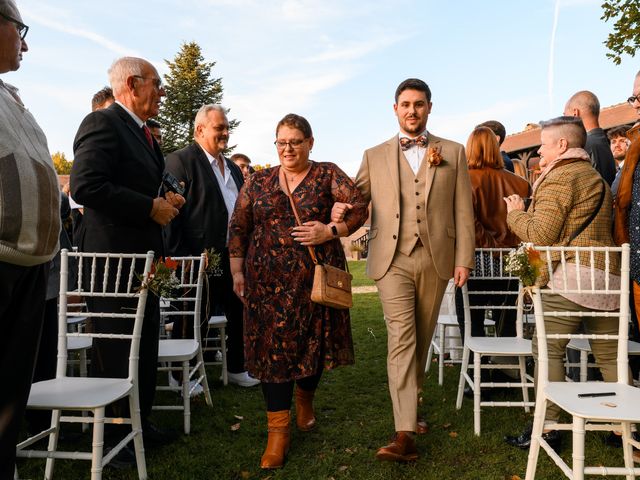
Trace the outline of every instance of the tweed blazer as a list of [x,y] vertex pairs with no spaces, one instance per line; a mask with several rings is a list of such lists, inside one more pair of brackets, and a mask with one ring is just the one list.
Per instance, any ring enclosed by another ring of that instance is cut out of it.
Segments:
[[[473,269],[475,265],[474,255],[475,241],[474,216],[471,195],[471,187],[464,149],[462,145],[428,133],[428,148],[438,147],[443,160],[438,166],[428,165],[425,189],[428,245],[437,275],[444,280],[453,277],[454,266],[462,266]],[[400,202],[399,145],[398,136],[396,135],[387,141],[364,152],[363,159],[355,182],[367,202],[371,201],[371,226],[369,234],[369,250],[367,262],[367,274],[376,281],[384,276],[390,266],[397,248],[400,226]]]
[[[584,158],[572,158],[566,159],[551,168],[534,191],[531,205],[526,212],[515,210],[508,213],[507,222],[510,229],[523,241],[542,246],[614,246],[611,230],[612,208],[612,195],[609,187],[591,165],[586,152]],[[605,191],[602,206],[593,221],[570,243],[570,238],[583,224],[597,207],[603,187]],[[600,253],[595,255],[595,267],[605,270],[605,255]],[[548,272],[544,271],[536,283],[540,286],[545,286],[549,280]],[[615,254],[612,258],[612,273],[619,273],[619,258]],[[566,258],[575,262],[574,254],[569,253]]]

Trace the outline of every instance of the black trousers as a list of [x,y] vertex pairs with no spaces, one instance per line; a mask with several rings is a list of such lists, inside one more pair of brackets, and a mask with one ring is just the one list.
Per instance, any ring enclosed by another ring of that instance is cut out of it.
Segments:
[[227,319],[227,325],[226,329],[227,339],[227,370],[231,373],[240,373],[246,370],[244,364],[244,329],[243,324],[244,306],[233,290],[233,281],[230,269],[229,253],[227,248],[222,251],[221,265],[222,275],[218,276],[211,276],[209,283],[209,301],[210,311],[213,311],[215,307],[220,307]]
[[2,333],[0,337],[0,480],[9,480],[13,478],[15,466],[15,450],[23,416],[31,385],[34,365],[37,353],[45,306],[46,286],[49,264],[27,267],[0,262],[0,326]]
[[[57,366],[58,317],[58,297],[56,297],[45,301],[44,316],[38,352],[34,368],[33,379],[33,383],[55,378]],[[39,432],[49,427],[51,423],[51,412],[46,410],[26,410],[25,417],[29,433],[34,434]]]
[[[201,309],[200,330],[202,340],[206,338],[208,327],[208,320],[211,316],[224,314],[227,319],[226,333],[227,337],[227,370],[231,373],[240,373],[245,371],[244,362],[244,329],[243,324],[244,306],[237,296],[233,291],[233,282],[230,270],[230,264],[228,250],[226,249],[222,252],[221,265],[221,275],[208,275],[208,288],[204,289]],[[193,321],[191,317],[175,316],[168,320],[174,322],[172,337],[177,339],[186,338],[193,338]],[[205,353],[205,361],[212,361],[214,353],[210,351]],[[178,373],[174,371],[174,377],[179,377]]]
[[301,389],[307,391],[315,391],[320,381],[322,373],[322,367],[319,372],[312,376],[296,380],[282,383],[261,383],[261,385],[268,412],[275,412],[285,410],[290,410],[292,402],[293,389],[296,384]]
[[[469,279],[467,285],[469,292],[478,291],[517,291],[518,283],[516,280],[501,280]],[[507,337],[516,335],[515,325],[517,313],[515,309],[494,309],[492,315],[495,322],[498,335]],[[484,296],[470,294],[469,297],[470,306],[495,305],[515,305],[516,299],[515,295],[496,294],[482,295]],[[471,309],[471,336],[478,337],[485,337],[484,326],[485,310],[481,309]],[[461,289],[456,289],[455,298],[457,318],[463,340],[465,332],[464,321],[464,309]]]
[[[155,393],[158,362],[159,326],[159,300],[153,293],[149,292],[147,299],[141,334],[138,369],[139,399],[143,426],[150,416]],[[126,378],[128,374],[128,368],[130,345],[130,341],[105,339],[94,339],[92,350],[90,375],[95,377],[114,378]],[[87,305],[90,312],[121,312],[132,313],[131,309],[135,309],[137,301],[111,299],[87,298]],[[100,318],[92,319],[90,328],[96,333],[131,333],[133,329],[133,319],[122,319]],[[123,416],[129,416],[128,400],[124,399],[115,404],[106,415]]]

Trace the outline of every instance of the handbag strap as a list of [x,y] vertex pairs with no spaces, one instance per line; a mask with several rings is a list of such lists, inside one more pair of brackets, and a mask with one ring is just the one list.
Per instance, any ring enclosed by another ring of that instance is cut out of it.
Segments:
[[603,203],[606,188],[603,179],[601,179],[602,187],[600,194],[599,201],[597,206],[591,214],[574,234],[570,238],[568,243],[570,243],[587,228],[594,219],[598,213]]
[[[286,173],[283,172],[284,181],[285,187],[285,192],[289,200],[298,226],[302,226],[302,223],[300,219],[298,211],[289,188],[288,181],[286,177]],[[313,262],[317,266],[319,263],[317,257],[315,253],[315,249],[311,246],[307,246]]]

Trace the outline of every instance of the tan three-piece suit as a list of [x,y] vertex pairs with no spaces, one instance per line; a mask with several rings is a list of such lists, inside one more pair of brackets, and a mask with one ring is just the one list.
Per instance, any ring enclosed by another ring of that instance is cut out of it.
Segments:
[[[416,175],[409,165],[399,145],[398,136],[366,151],[356,179],[357,186],[371,205],[371,224],[367,265],[367,274],[375,280],[379,291],[388,332],[388,352],[387,367],[396,431],[416,431],[418,396],[423,381],[427,352],[435,327],[442,298],[449,279],[453,276],[454,266],[473,268],[475,235],[471,190],[464,149],[460,144],[429,134],[426,152]],[[429,153],[434,148],[443,159],[437,166],[428,161]]]

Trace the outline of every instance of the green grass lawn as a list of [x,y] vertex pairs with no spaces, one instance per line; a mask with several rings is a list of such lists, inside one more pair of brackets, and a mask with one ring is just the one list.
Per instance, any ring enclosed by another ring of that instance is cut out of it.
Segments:
[[[460,412],[455,409],[455,397],[459,368],[446,368],[444,387],[437,385],[437,367],[430,370],[425,386],[423,411],[430,426],[430,432],[417,440],[420,459],[412,464],[381,463],[373,457],[377,449],[388,441],[393,431],[392,411],[386,382],[386,331],[377,294],[355,295],[352,319],[357,364],[328,372],[324,376],[317,394],[316,409],[318,425],[314,432],[302,433],[292,429],[292,444],[285,467],[277,471],[261,471],[258,464],[266,442],[266,418],[260,387],[248,389],[220,385],[218,369],[211,369],[209,377],[212,384],[213,408],[207,407],[202,396],[193,401],[191,436],[180,435],[173,444],[147,451],[149,478],[154,480],[267,479],[335,479],[466,479],[509,480],[525,475],[527,452],[508,447],[502,440],[504,435],[519,432],[530,417],[520,408],[485,408],[482,413],[482,436],[474,437],[472,403],[466,399]],[[622,465],[621,451],[603,446],[599,435],[591,434],[587,438],[587,459],[590,464]],[[71,480],[89,478],[89,461],[57,461],[55,479]],[[182,431],[182,418],[179,412],[154,412],[154,422],[162,428]],[[19,462],[21,480],[43,478],[44,460],[29,460]],[[541,453],[537,478],[547,480],[564,478],[556,467]],[[137,479],[136,469],[105,472],[104,479]],[[571,453],[568,438],[561,454],[568,460]],[[91,442],[87,435],[84,444],[74,444],[72,449],[83,449]],[[241,427],[234,431],[231,426],[238,423]]]
[[366,268],[366,260],[353,260],[348,262],[349,270],[353,277],[352,282],[352,286],[370,286],[375,285],[375,282],[367,276],[365,272]]

